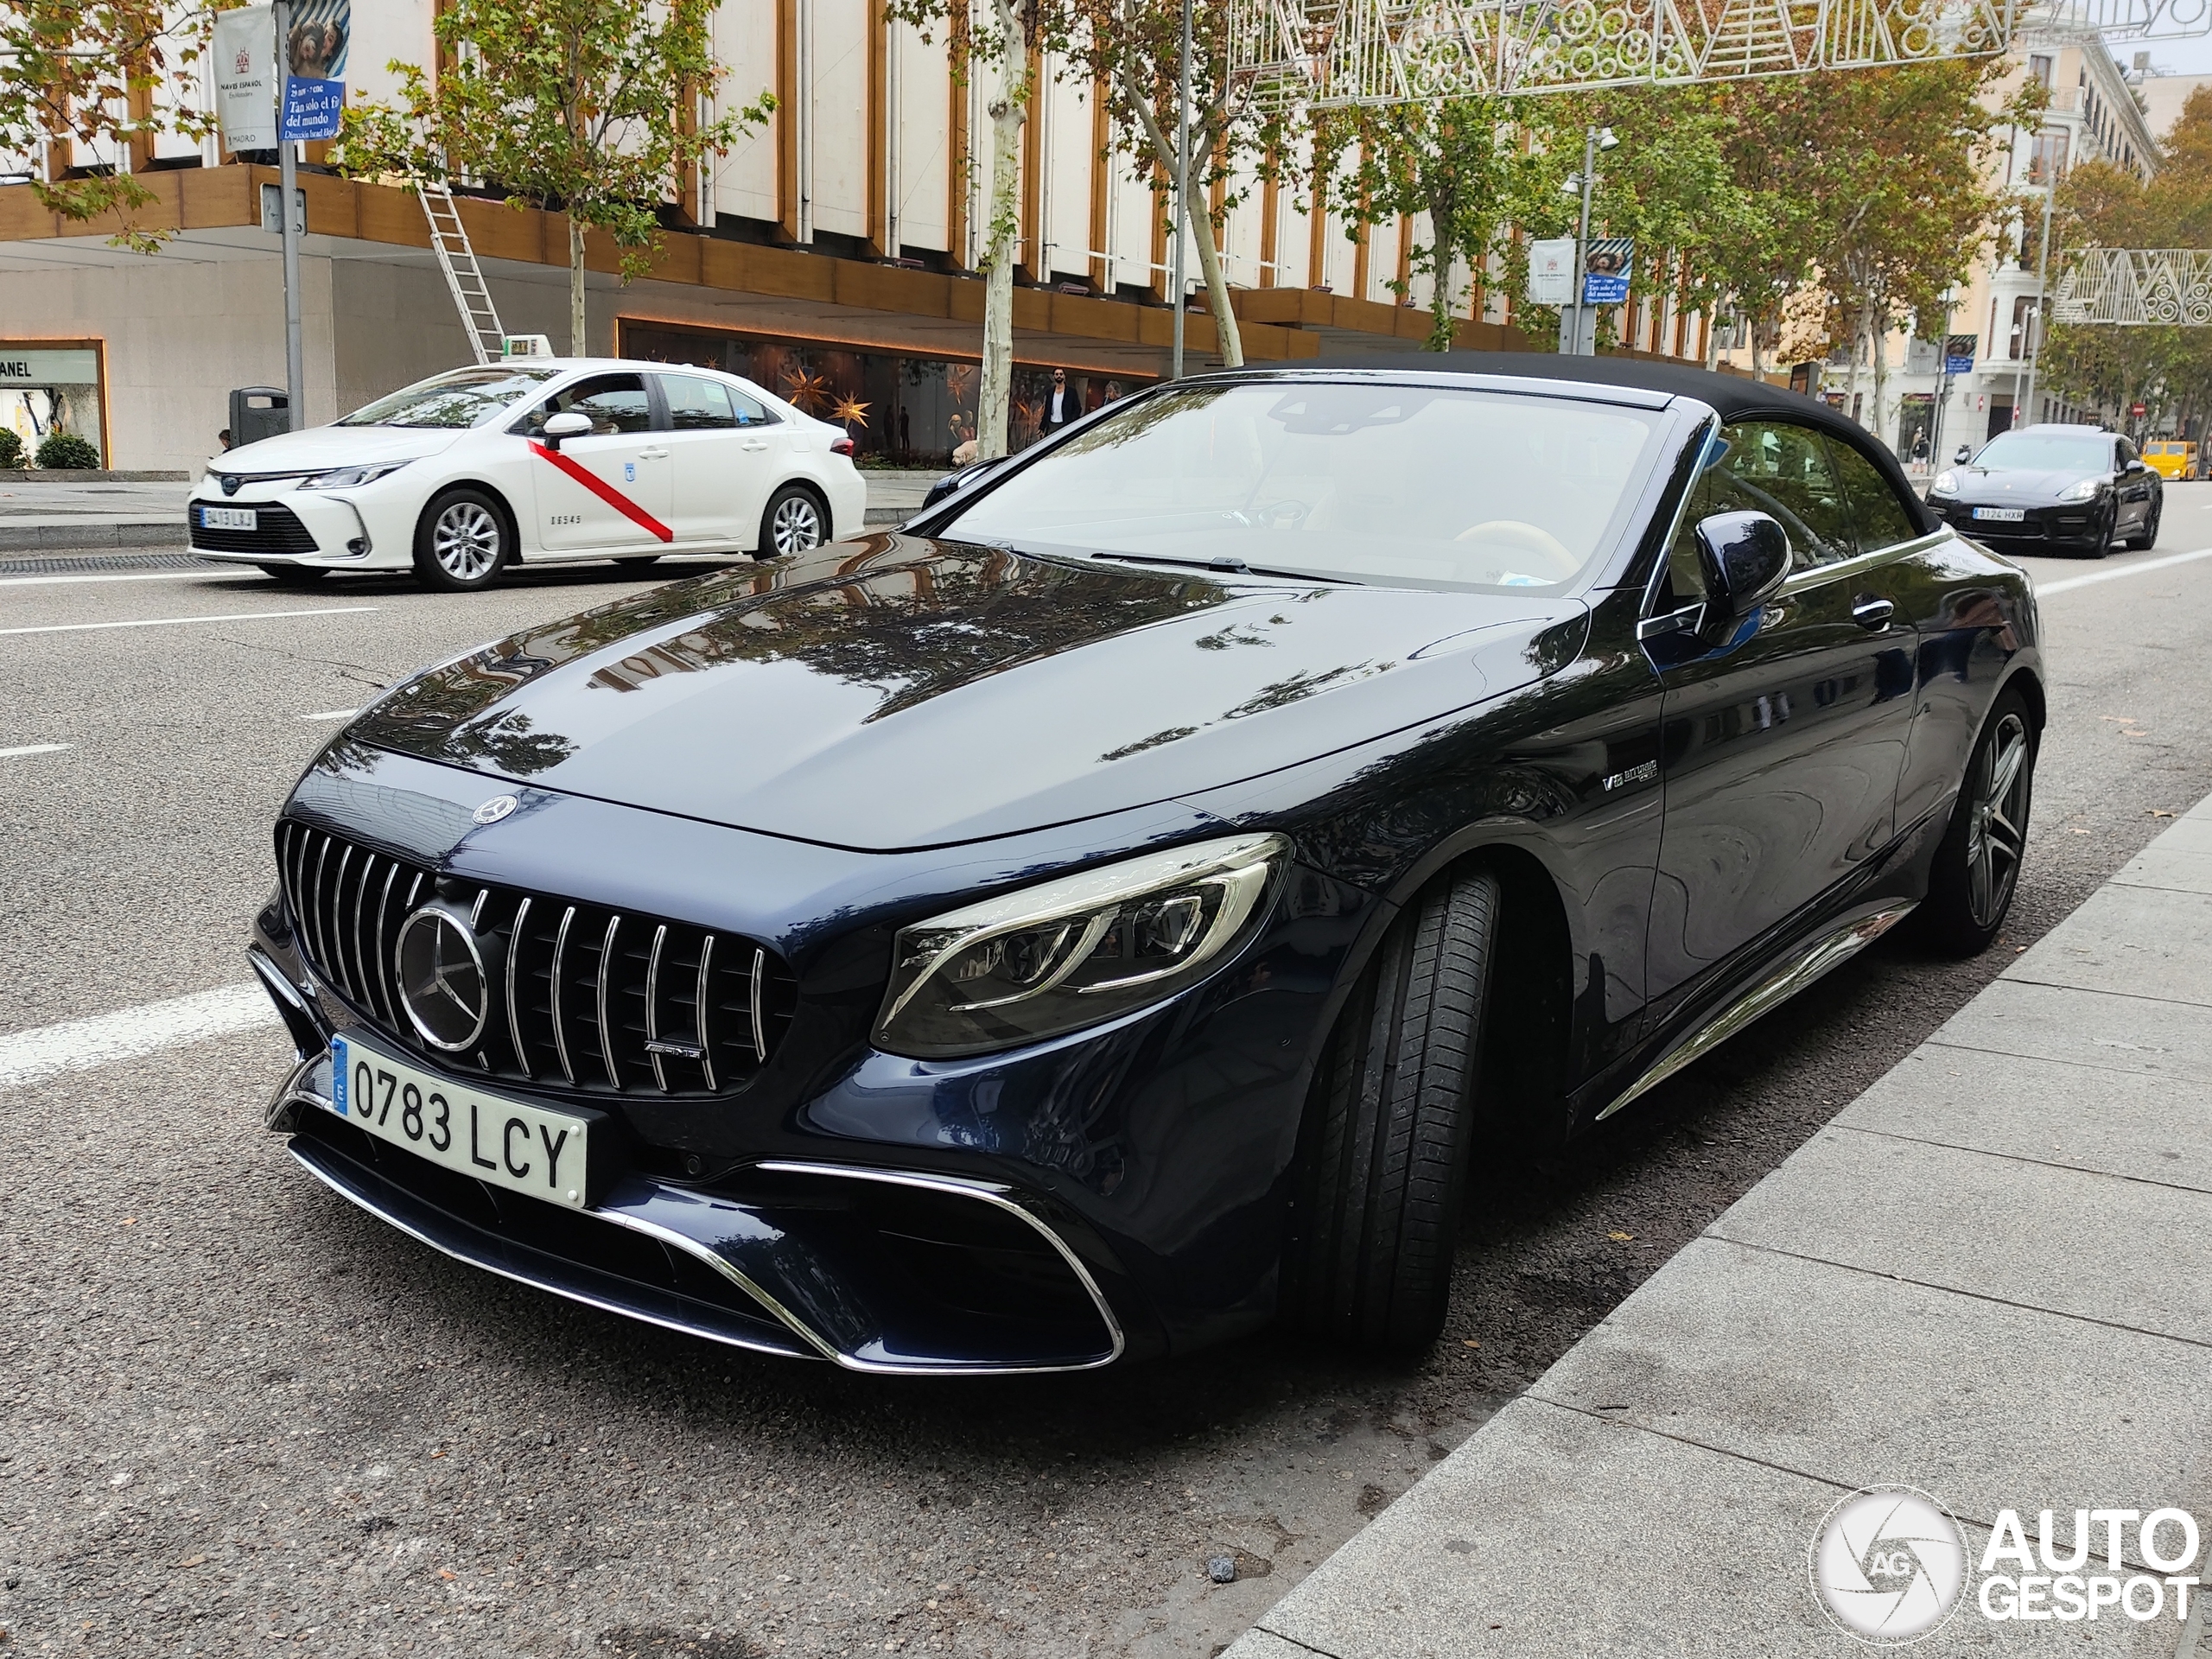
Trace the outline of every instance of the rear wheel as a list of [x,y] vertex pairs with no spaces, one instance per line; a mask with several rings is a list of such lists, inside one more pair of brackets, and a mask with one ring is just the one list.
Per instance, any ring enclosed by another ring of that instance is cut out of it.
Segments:
[[1916,919],[1926,943],[1943,955],[1966,958],[1983,951],[1998,936],[2015,893],[2029,821],[2037,739],[2026,702],[2016,690],[2001,695],[1974,749],[1949,825],[1937,852],[1928,896]]
[[447,491],[430,501],[417,525],[414,559],[417,579],[426,587],[448,591],[476,591],[491,586],[514,556],[513,537],[499,502],[481,489],[465,486]]
[[1286,1254],[1282,1310],[1286,1320],[1309,1332],[1369,1349],[1408,1351],[1433,1343],[1444,1320],[1467,1166],[1502,890],[1495,874],[1476,869],[1438,881],[1391,927],[1337,1026],[1308,1100],[1292,1232]]
[[785,485],[776,492],[765,509],[754,556],[762,559],[786,556],[807,551],[830,539],[827,516],[818,499],[803,486]]
[[311,587],[321,582],[328,573],[326,568],[284,564],[263,564],[258,567],[264,573],[279,584],[289,587]]
[[2125,545],[2132,550],[2145,550],[2155,546],[2163,510],[2163,496],[2154,503],[2139,533],[2126,539]]

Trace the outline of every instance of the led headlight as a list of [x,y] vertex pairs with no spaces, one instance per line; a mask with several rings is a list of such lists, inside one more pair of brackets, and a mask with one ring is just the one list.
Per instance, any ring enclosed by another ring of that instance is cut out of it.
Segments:
[[390,462],[341,468],[309,476],[301,480],[296,487],[302,490],[323,490],[354,487],[372,482],[398,470],[410,463],[405,460]]
[[1930,493],[1936,495],[1956,495],[1958,489],[1958,479],[1955,471],[1946,470],[1937,474],[1930,486]]
[[1282,837],[1262,834],[1211,841],[1149,855],[1001,895],[904,929],[897,937],[893,976],[873,1038],[879,1049],[914,1058],[950,1058],[1007,1047],[1075,1030],[1171,995],[1199,980],[1246,938],[1288,848]]
[[2069,487],[2058,497],[2061,501],[2078,502],[2094,499],[2102,488],[2104,480],[2094,477],[2082,480]]

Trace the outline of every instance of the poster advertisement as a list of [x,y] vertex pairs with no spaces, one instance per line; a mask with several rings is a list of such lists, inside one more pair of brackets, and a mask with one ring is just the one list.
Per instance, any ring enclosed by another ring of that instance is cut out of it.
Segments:
[[1529,267],[1526,297],[1530,304],[1563,307],[1573,303],[1573,271],[1575,240],[1571,238],[1532,240],[1529,245]]
[[351,32],[350,0],[296,0],[290,8],[290,26],[286,47],[290,75],[286,83],[282,137],[285,142],[329,139],[338,135],[345,101],[345,73]]
[[219,12],[214,21],[211,60],[222,141],[232,152],[273,149],[276,143],[273,16],[270,4],[259,4]]
[[1594,306],[1625,303],[1629,297],[1633,269],[1634,245],[1630,238],[1605,238],[1591,242],[1586,264],[1583,304]]

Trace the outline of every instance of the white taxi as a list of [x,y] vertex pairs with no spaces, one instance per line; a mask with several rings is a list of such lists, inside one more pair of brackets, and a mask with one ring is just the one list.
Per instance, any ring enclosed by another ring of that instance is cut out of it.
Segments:
[[334,571],[413,569],[424,585],[449,591],[484,588],[512,563],[610,559],[641,566],[671,552],[748,552],[763,558],[795,553],[861,530],[868,495],[844,429],[817,419],[745,379],[712,370],[627,360],[531,357],[460,369],[400,390],[325,427],[279,435],[213,459],[187,504],[190,547],[201,556],[255,564],[277,580],[306,583]]

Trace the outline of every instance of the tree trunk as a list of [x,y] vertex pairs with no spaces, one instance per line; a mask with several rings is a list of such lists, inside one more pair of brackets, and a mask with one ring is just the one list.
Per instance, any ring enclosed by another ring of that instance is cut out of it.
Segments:
[[1432,243],[1431,265],[1433,283],[1431,305],[1432,326],[1424,350],[1447,353],[1452,348],[1454,329],[1452,276],[1457,265],[1459,230],[1456,191],[1430,191],[1429,197]]
[[[1231,368],[1243,365],[1240,332],[1221,268],[1211,213],[1198,211],[1192,200],[1192,181],[1185,177],[1177,193],[1185,219],[1197,249],[1224,365]],[[1141,86],[1130,85],[1127,95],[1140,120],[1155,155],[1172,158],[1176,151],[1164,134]],[[1189,158],[1192,174],[1203,172],[1206,150],[1194,148]],[[1180,294],[1171,296],[1174,304],[1183,306],[1185,297]],[[1203,123],[1193,135],[1194,139],[1203,132]]]
[[1893,448],[1885,435],[1886,424],[1885,397],[1887,381],[1887,330],[1878,321],[1872,328],[1873,380],[1874,384],[1872,419],[1867,427],[1878,442]]
[[987,279],[977,423],[978,459],[991,459],[1007,454],[1013,346],[1012,288],[1020,226],[1020,145],[1030,92],[1028,67],[1018,32],[1000,6],[1006,45],[1000,59],[1000,83],[988,105],[993,139],[984,267]]
[[581,222],[569,217],[569,280],[571,355],[579,358],[589,356],[585,278],[585,229]]

